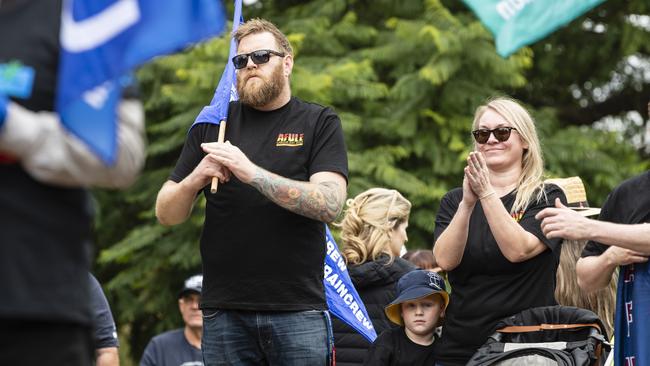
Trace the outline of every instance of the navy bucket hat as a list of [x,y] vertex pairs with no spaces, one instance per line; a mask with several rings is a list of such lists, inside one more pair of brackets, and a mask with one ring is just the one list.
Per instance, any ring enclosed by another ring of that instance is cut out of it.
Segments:
[[444,302],[443,310],[446,309],[449,302],[449,296],[447,292],[444,279],[437,273],[425,270],[414,270],[404,275],[397,283],[397,298],[387,306],[385,308],[385,312],[389,320],[398,325],[403,325],[400,306],[403,302],[415,300],[429,296],[433,294],[439,294],[442,298]]

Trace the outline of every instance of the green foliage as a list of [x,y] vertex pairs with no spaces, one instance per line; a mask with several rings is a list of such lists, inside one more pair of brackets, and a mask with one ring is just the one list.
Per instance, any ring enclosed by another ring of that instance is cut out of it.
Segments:
[[[650,166],[621,135],[578,126],[563,117],[566,106],[580,105],[571,95],[572,86],[603,83],[618,65],[602,47],[616,49],[618,55],[647,51],[647,32],[613,22],[635,6],[639,15],[648,12],[640,0],[598,7],[610,15],[598,19],[612,28],[612,34],[593,34],[573,25],[531,48],[524,48],[506,60],[496,55],[492,36],[467,9],[455,3],[432,0],[348,0],[276,1],[259,2],[244,10],[246,17],[261,16],[271,20],[286,32],[295,49],[295,67],[291,78],[293,95],[335,108],[341,118],[349,151],[350,175],[348,194],[350,198],[368,188],[378,186],[399,189],[413,204],[409,232],[409,247],[430,248],[439,200],[448,190],[461,184],[465,157],[474,146],[469,132],[475,108],[491,96],[513,93],[529,105],[537,121],[550,177],[580,175],[587,185],[590,201],[599,205],[613,186]],[[105,281],[119,328],[127,336],[132,360],[137,360],[150,336],[181,324],[175,295],[185,277],[201,270],[198,242],[203,221],[204,201],[201,197],[187,222],[169,229],[156,222],[154,211],[156,194],[171,172],[193,119],[211,98],[226,61],[229,41],[223,37],[172,56],[157,59],[137,72],[147,113],[148,159],[144,172],[135,185],[125,192],[97,191],[96,241],[100,252],[97,263],[100,279]],[[581,42],[573,44],[569,39],[580,36]]]

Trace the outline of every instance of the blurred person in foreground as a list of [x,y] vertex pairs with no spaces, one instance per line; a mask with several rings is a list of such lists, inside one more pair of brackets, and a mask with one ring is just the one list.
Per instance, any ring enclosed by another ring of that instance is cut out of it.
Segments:
[[140,361],[140,366],[203,366],[203,360],[201,350],[201,343],[203,328],[202,314],[199,306],[202,288],[203,275],[195,275],[186,280],[183,287],[178,296],[178,305],[185,327],[163,333],[152,338],[146,347]]
[[59,115],[54,111],[58,79],[62,0],[3,0],[0,4],[0,141],[0,267],[0,365],[89,365],[94,358],[88,274],[90,267],[90,235],[94,210],[87,189],[91,187],[123,188],[134,181],[144,162],[143,109],[132,90],[125,90],[117,109],[117,156],[113,165],[107,165],[83,142],[64,128]]
[[442,198],[436,220],[433,251],[438,264],[446,272],[452,289],[450,303],[446,313],[445,327],[440,341],[435,343],[437,363],[444,366],[464,365],[493,332],[493,328],[500,319],[533,307],[557,305],[554,295],[556,275],[562,239],[546,239],[534,214],[551,205],[557,197],[566,200],[563,193],[557,186],[543,184],[544,168],[542,154],[534,122],[527,110],[514,100],[500,96],[477,108],[472,126],[475,143],[474,150],[467,158],[462,188],[453,189]]
[[[330,325],[324,293],[325,223],[334,221],[345,201],[348,174],[347,157],[340,120],[332,109],[303,101],[291,95],[290,78],[294,61],[292,48],[286,36],[271,23],[261,19],[252,19],[241,25],[233,35],[237,45],[237,55],[231,60],[236,68],[238,101],[230,104],[224,143],[215,142],[220,126],[204,123],[191,128],[176,167],[159,192],[156,204],[156,216],[165,225],[180,224],[188,218],[197,195],[202,191],[207,199],[201,243],[204,283],[201,306],[204,316],[203,354],[206,365],[324,364],[330,355],[328,336]],[[210,193],[211,177],[217,177],[220,182],[217,194]],[[242,251],[249,253],[245,266],[239,261]]]

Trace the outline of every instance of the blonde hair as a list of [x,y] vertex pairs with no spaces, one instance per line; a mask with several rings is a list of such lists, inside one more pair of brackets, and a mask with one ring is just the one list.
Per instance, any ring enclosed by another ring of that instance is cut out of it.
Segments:
[[238,29],[234,32],[233,37],[238,44],[245,37],[249,35],[267,32],[272,34],[278,47],[286,54],[293,55],[293,49],[288,39],[274,24],[264,19],[258,18],[253,18],[240,25]]
[[544,172],[544,163],[540,144],[534,122],[529,113],[522,107],[520,103],[513,99],[505,97],[498,97],[488,101],[485,105],[478,107],[475,113],[473,124],[473,130],[478,128],[480,118],[489,109],[491,109],[500,115],[516,129],[523,143],[529,146],[524,150],[522,158],[522,170],[516,185],[516,194],[515,201],[511,209],[510,213],[517,213],[525,209],[532,200],[534,195],[536,201],[540,201],[545,198],[543,178]]
[[390,257],[389,263],[395,259],[391,249],[390,231],[408,220],[412,204],[397,191],[381,188],[371,188],[359,194],[353,199],[348,199],[346,203],[347,208],[341,223],[336,225],[341,227],[342,253],[347,263],[352,264],[360,264],[370,260],[376,260],[382,253]]
[[617,272],[614,273],[607,287],[591,293],[586,293],[578,286],[576,270],[576,264],[587,241],[581,241],[565,240],[562,244],[560,259],[556,277],[557,281],[555,296],[559,304],[567,306],[573,306],[590,310],[597,314],[605,326],[606,333],[611,337],[614,327],[613,323],[615,310],[616,296],[616,291],[618,276]]

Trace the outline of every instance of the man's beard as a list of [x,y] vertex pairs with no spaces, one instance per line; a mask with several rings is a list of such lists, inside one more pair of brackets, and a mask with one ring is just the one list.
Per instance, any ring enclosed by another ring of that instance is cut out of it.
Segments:
[[[284,87],[283,65],[279,64],[273,71],[268,81],[259,74],[253,74],[261,79],[261,84],[254,85],[249,83],[250,79],[246,79],[246,83],[244,83],[244,76],[241,72],[237,74],[237,90],[240,102],[251,107],[261,107],[270,103],[280,95]],[[249,77],[252,75],[246,75]]]

